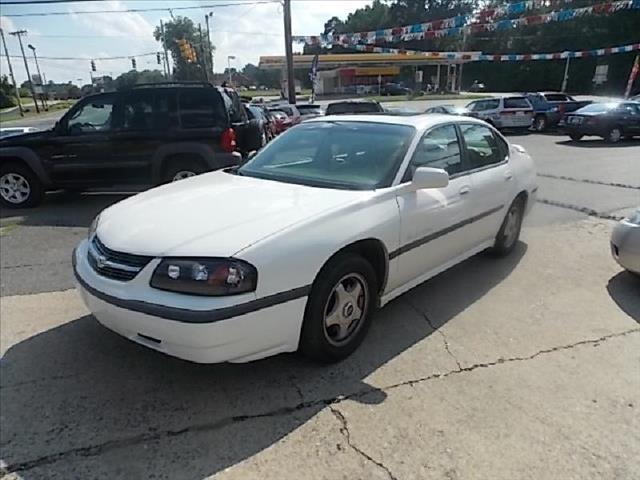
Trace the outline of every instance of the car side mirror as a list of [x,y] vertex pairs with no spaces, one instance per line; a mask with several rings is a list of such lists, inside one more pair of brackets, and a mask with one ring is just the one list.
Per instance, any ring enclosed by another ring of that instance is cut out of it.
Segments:
[[449,183],[449,174],[443,169],[427,167],[418,167],[415,171],[412,178],[411,185],[412,189],[415,190],[433,188],[441,188],[446,187]]
[[247,155],[247,161],[251,160],[252,159],[256,156],[257,152],[256,150],[251,150]]

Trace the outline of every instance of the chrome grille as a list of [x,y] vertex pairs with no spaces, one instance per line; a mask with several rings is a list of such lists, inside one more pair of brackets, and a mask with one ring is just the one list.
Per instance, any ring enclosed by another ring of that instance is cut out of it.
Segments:
[[91,266],[98,274],[111,279],[123,281],[128,281],[134,278],[149,262],[153,257],[148,256],[136,255],[111,250],[102,243],[97,236],[94,236],[90,243],[87,255],[88,261]]

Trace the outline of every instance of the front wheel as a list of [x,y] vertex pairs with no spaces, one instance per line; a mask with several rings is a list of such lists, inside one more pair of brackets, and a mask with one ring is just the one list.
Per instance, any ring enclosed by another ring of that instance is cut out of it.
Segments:
[[0,201],[2,205],[11,208],[28,208],[36,206],[42,202],[44,195],[44,189],[42,184],[36,175],[27,167],[19,163],[8,163],[0,167]]
[[539,115],[535,117],[534,124],[534,129],[538,132],[542,132],[546,130],[547,128],[547,120],[546,116],[542,115]]
[[569,135],[571,139],[571,140],[575,142],[579,142],[583,137],[583,135],[581,134],[571,134]]
[[524,215],[525,205],[524,201],[522,197],[518,197],[513,202],[510,207],[496,236],[494,244],[489,251],[497,256],[505,256],[511,252],[515,247],[519,238]]
[[623,137],[623,133],[621,128],[617,126],[615,126],[608,130],[605,140],[609,143],[618,143]]
[[358,255],[346,253],[338,255],[323,268],[314,282],[307,304],[300,339],[300,352],[313,359],[327,363],[342,360],[351,354],[362,342],[370,325],[372,316],[376,308],[378,287],[375,273],[370,263]]
[[201,162],[190,160],[177,160],[169,163],[165,169],[162,178],[165,183],[173,182],[196,176],[205,171]]

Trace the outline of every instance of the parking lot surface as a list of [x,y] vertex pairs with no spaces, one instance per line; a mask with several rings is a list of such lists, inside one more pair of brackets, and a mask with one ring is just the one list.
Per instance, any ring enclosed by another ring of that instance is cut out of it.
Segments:
[[452,479],[475,478],[500,479],[630,479],[640,477],[640,280],[622,271],[610,257],[608,239],[614,221],[640,205],[640,141],[610,146],[597,139],[571,144],[564,135],[511,135],[508,140],[522,145],[534,156],[539,174],[539,199],[524,227],[521,242],[512,256],[498,260],[479,255],[400,296],[380,311],[362,347],[346,361],[330,366],[319,366],[292,354],[243,365],[198,365],[172,359],[132,343],[102,328],[90,315],[73,289],[70,254],[96,213],[126,195],[122,193],[52,194],[35,210],[2,211],[0,244],[1,272],[1,454],[5,478],[201,478]]

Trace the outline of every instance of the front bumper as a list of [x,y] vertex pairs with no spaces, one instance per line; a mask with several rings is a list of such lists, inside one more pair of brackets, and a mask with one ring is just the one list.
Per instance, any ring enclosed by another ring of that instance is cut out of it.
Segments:
[[257,299],[253,294],[230,297],[202,297],[159,291],[149,286],[149,279],[159,259],[152,260],[132,281],[123,282],[102,277],[93,270],[87,260],[87,243],[86,239],[75,249],[73,260],[77,288],[88,308],[102,325],[137,343],[169,355],[198,363],[245,362],[297,349],[308,290],[298,289],[290,295],[282,295],[274,301],[264,301],[272,297]]
[[640,226],[632,224],[623,220],[614,227],[611,237],[611,252],[613,257],[619,265],[628,270],[640,275]]

